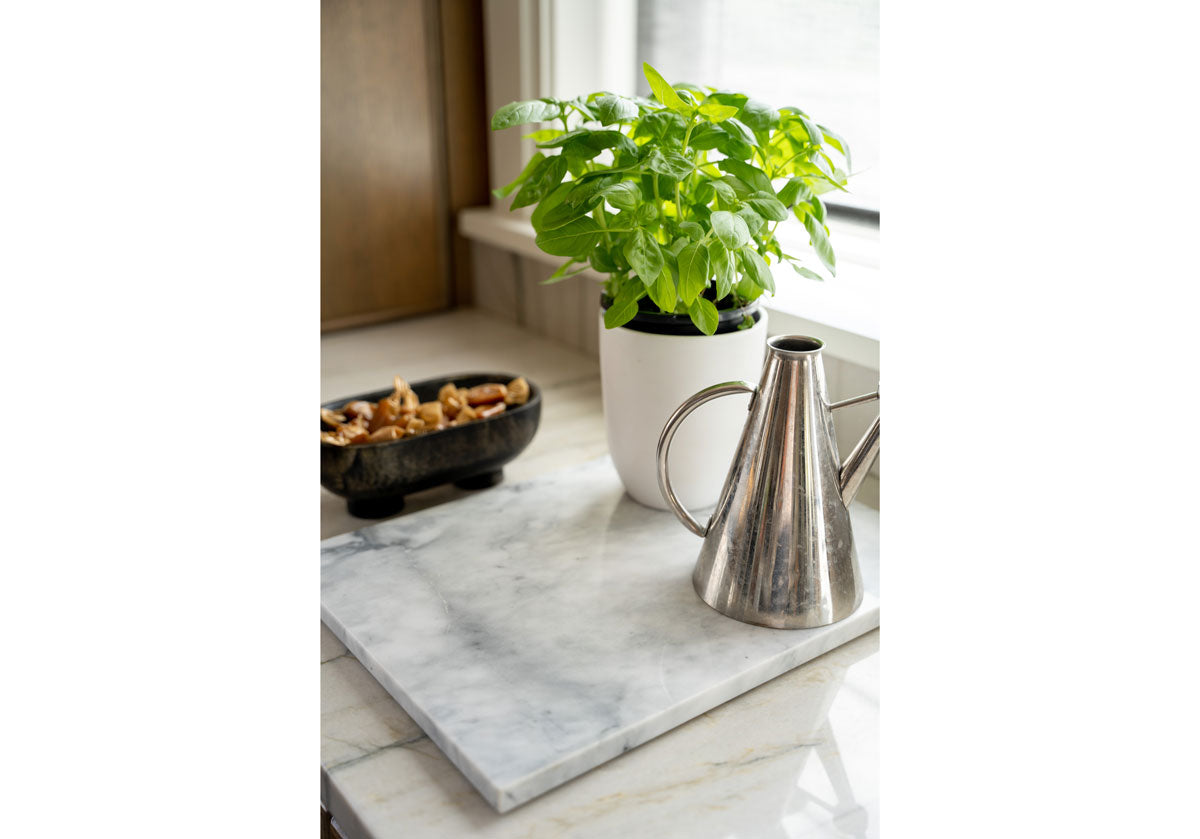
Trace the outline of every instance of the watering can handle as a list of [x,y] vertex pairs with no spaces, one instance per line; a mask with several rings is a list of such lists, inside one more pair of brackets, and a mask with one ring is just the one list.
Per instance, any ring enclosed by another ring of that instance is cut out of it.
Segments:
[[691,531],[701,537],[705,537],[709,525],[700,525],[696,520],[678,500],[671,486],[668,470],[668,456],[671,442],[678,427],[687,416],[700,405],[723,396],[744,393],[755,394],[756,388],[743,381],[732,381],[711,386],[702,390],[690,397],[671,415],[663,429],[657,445],[657,476],[661,493],[681,522]]

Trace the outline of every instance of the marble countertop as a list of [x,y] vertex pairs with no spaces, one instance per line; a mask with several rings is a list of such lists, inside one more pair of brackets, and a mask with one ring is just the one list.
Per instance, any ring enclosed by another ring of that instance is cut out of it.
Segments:
[[[493,837],[573,836],[828,837],[878,836],[878,629],[714,709],[506,814],[497,814],[402,709],[322,623],[321,632],[322,800],[345,839],[474,835]],[[546,394],[541,427],[531,446],[506,468],[506,481],[519,481],[591,459],[606,452],[596,361],[471,309],[328,335],[322,338],[322,401],[385,386],[396,373],[412,380],[483,367],[514,370],[537,381]],[[321,489],[321,538],[356,530],[366,523],[347,514],[342,500]],[[404,515],[465,495],[464,491],[447,486],[410,496]]]

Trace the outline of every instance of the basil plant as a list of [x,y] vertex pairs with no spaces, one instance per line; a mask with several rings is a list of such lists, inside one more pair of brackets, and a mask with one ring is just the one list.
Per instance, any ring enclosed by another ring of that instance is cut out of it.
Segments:
[[[646,297],[661,313],[687,315],[700,331],[711,336],[718,326],[718,308],[739,309],[775,287],[770,264],[783,259],[805,278],[820,279],[817,262],[832,276],[836,268],[820,195],[834,189],[845,190],[851,155],[845,140],[795,107],[773,108],[744,94],[668,83],[650,64],[642,65],[655,99],[633,99],[602,92],[565,101],[548,98],[507,104],[492,117],[492,130],[533,123],[555,124],[529,134],[539,149],[514,181],[494,193],[501,198],[515,193],[510,209],[531,206],[537,244],[544,252],[567,259],[546,282],[556,282],[590,268],[607,275],[605,325],[613,329],[634,318]],[[792,214],[806,227],[815,259],[809,262],[783,251],[775,232]],[[740,326],[754,324],[748,315]]]

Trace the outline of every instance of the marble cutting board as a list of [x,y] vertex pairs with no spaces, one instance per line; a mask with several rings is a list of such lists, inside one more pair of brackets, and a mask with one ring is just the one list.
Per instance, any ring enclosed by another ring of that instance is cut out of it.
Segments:
[[842,622],[815,630],[774,630],[737,623],[706,606],[695,593],[689,576],[701,543],[669,513],[647,509],[626,497],[608,457],[522,483],[503,485],[470,497],[322,541],[322,620],[410,715],[498,812],[505,812],[737,696],[878,626],[878,512],[855,503],[850,511],[867,595],[859,609]]

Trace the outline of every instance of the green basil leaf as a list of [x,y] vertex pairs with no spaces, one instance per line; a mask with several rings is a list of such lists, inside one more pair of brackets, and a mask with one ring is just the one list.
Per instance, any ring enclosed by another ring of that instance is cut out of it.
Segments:
[[807,201],[813,197],[813,193],[802,177],[797,176],[791,178],[784,187],[780,189],[778,196],[779,200],[787,207],[791,207],[799,201]]
[[719,240],[730,250],[736,250],[747,244],[751,238],[749,230],[744,219],[727,211],[718,211],[711,214],[712,229]]
[[788,217],[788,209],[774,195],[760,192],[749,199],[748,203],[761,217],[774,221],[785,221]]
[[589,255],[589,263],[593,269],[602,274],[607,274],[616,273],[618,269],[607,248],[602,245],[598,245]]
[[567,160],[560,155],[545,158],[529,177],[513,199],[510,210],[540,202],[560,184],[567,171]]
[[813,271],[794,262],[790,262],[791,265],[796,272],[800,275],[807,278],[820,281],[824,281],[824,277]]
[[605,312],[604,321],[607,328],[615,328],[627,322],[637,314],[639,300],[646,295],[646,289],[636,279],[626,278],[621,284],[617,292],[616,298]]
[[710,123],[705,122],[697,125],[694,129],[689,139],[689,148],[700,150],[709,150],[717,148],[721,142],[728,139],[728,135],[719,127]]
[[827,155],[819,150],[809,159],[828,179],[836,181],[835,170],[834,165]]
[[720,122],[734,116],[738,113],[738,108],[717,103],[702,104],[699,109],[700,113],[707,117],[714,122]]
[[684,247],[678,254],[679,276],[679,295],[685,305],[690,307],[707,285],[709,273],[709,254],[706,247],[698,243],[691,243]]
[[704,229],[700,224],[690,221],[683,221],[678,224],[679,231],[689,239],[693,241],[697,241],[703,237],[705,233]]
[[711,181],[711,186],[718,199],[719,204],[722,209],[729,209],[737,204],[737,196],[732,186],[723,180],[719,181]]
[[539,122],[557,118],[560,112],[560,107],[555,103],[551,103],[540,100],[511,102],[498,110],[493,116],[491,122],[491,130],[499,130],[516,125]]
[[664,259],[658,243],[651,235],[641,228],[637,228],[629,235],[622,249],[623,254],[644,285],[648,286],[655,282],[664,267]]
[[811,210],[812,214],[821,224],[825,224],[826,218],[826,207],[818,195],[812,195],[808,203]]
[[568,166],[568,171],[571,175],[573,180],[577,181],[581,179],[582,175],[588,171],[588,167],[587,158],[575,154],[576,147],[568,146],[563,149],[562,156],[567,160]]
[[760,100],[750,99],[741,108],[740,119],[753,131],[768,131],[778,126],[780,118],[779,112]]
[[809,213],[803,217],[803,222],[810,236],[810,240],[820,260],[832,276],[836,276],[836,258],[832,247],[822,223]]
[[564,200],[566,196],[575,186],[577,182],[573,181],[565,181],[556,187],[535,206],[531,216],[531,222],[535,232],[541,232],[545,229],[544,224],[544,217]]
[[492,191],[495,196],[501,198],[505,197],[527,180],[530,176],[547,157],[540,152],[536,152],[531,158],[516,179],[505,186]]
[[797,114],[795,118],[799,121],[808,142],[814,146],[820,146],[823,140],[823,134],[816,124],[806,116],[802,114]]
[[714,335],[719,322],[719,315],[715,306],[712,302],[704,298],[698,297],[689,305],[688,310],[689,317],[699,330],[706,335]]
[[618,297],[605,312],[604,321],[606,328],[611,329],[616,328],[630,321],[638,313],[638,299],[623,298]]
[[835,189],[844,192],[849,192],[845,187],[846,179],[846,174],[839,169],[835,169],[835,180],[828,179],[823,176],[812,184],[813,194],[822,195],[831,192]]
[[749,98],[744,94],[727,91],[715,91],[708,95],[707,100],[734,107],[740,110]]
[[715,280],[716,294],[716,300],[722,300],[731,293],[735,272],[727,250],[720,240],[710,240],[707,247],[709,252],[711,271]]
[[677,296],[675,285],[670,268],[665,266],[656,281],[648,290],[648,294],[661,311],[669,314],[674,312]]
[[634,216],[636,224],[640,226],[646,226],[657,220],[658,216],[658,208],[652,203],[644,203],[637,206]]
[[760,191],[775,194],[769,178],[762,170],[752,165],[739,160],[724,159],[718,162],[718,167],[723,171],[734,176],[746,184],[754,191]]
[[575,276],[588,269],[588,262],[583,262],[579,267],[574,270],[570,270],[572,265],[579,262],[575,257],[571,257],[551,275],[539,284],[546,285],[553,284],[565,279]]
[[845,172],[838,168],[831,165],[827,158],[819,153],[810,161],[796,162],[795,168],[801,173],[813,176],[815,180],[812,184],[813,193],[822,194],[837,189],[844,192],[848,191],[845,187],[847,177]]
[[636,155],[638,148],[632,140],[621,132],[613,130],[602,130],[600,131],[588,131],[569,137],[564,148],[564,153],[568,153],[585,160],[589,160],[595,157],[606,148],[614,148],[619,152]]
[[735,212],[735,217],[741,218],[745,223],[751,236],[756,236],[765,228],[765,220],[749,207],[743,207]]
[[849,145],[842,137],[827,127],[822,125],[817,125],[826,141],[840,152],[843,156],[845,160],[847,169],[853,170]]
[[664,151],[656,148],[646,161],[646,165],[653,171],[671,178],[676,181],[681,180],[690,175],[694,168],[694,163],[680,153],[669,150]]
[[644,74],[654,94],[660,103],[669,108],[682,114],[691,114],[693,109],[683,101],[673,87],[650,65],[644,62],[643,67]]
[[764,293],[764,289],[760,286],[751,278],[746,276],[737,283],[735,290],[738,297],[748,302],[755,300]]
[[754,147],[753,145],[735,137],[725,136],[717,145],[717,149],[723,153],[728,159],[745,160],[750,159],[754,153]]
[[650,113],[638,120],[633,133],[634,138],[648,138],[670,146],[680,146],[686,127],[683,118],[676,112],[668,111],[657,111]]
[[580,128],[567,132],[560,131],[554,136],[537,144],[539,148],[558,148],[563,146],[578,137],[591,133],[589,129],[584,129]]
[[[588,180],[600,177],[605,177],[617,174],[630,174],[640,167],[635,163],[628,165],[607,167],[598,169],[594,171],[586,172],[577,179],[587,181]],[[635,173],[633,176],[638,177]]]
[[603,194],[606,201],[614,207],[620,210],[633,210],[642,198],[640,188],[636,183],[629,181],[622,181],[605,189]]
[[736,118],[729,118],[722,125],[725,132],[732,138],[740,140],[744,143],[752,146],[757,142],[753,132],[743,122]]
[[592,110],[599,122],[605,125],[628,121],[637,118],[639,111],[635,102],[622,96],[608,94],[599,97],[592,102]]
[[538,230],[543,231],[560,227],[577,218],[588,213],[602,201],[602,192],[613,183],[618,176],[614,175],[606,179],[602,178],[588,181],[578,181],[570,182],[570,188],[556,205],[540,216]]
[[732,175],[726,175],[721,178],[722,182],[731,187],[737,199],[747,199],[753,194],[754,190],[744,182],[738,178]]
[[774,279],[769,267],[758,253],[750,248],[743,248],[739,253],[739,258],[744,274],[752,279],[754,283],[767,291],[774,293],[775,289]]
[[543,143],[568,133],[561,129],[542,129],[523,136],[523,139],[532,139],[536,143]]
[[584,260],[600,239],[601,231],[595,220],[587,216],[582,216],[561,227],[538,233],[535,240],[538,247],[548,254],[560,256],[576,256]]
[[625,230],[630,228],[637,227],[636,216],[635,212],[626,210],[619,213],[614,217],[608,227]]
[[596,120],[596,116],[589,106],[584,97],[580,96],[573,99],[569,104],[573,107],[587,120],[593,121]]
[[701,180],[693,191],[693,198],[696,203],[702,205],[706,205],[711,202],[714,196],[714,189],[710,180]]

